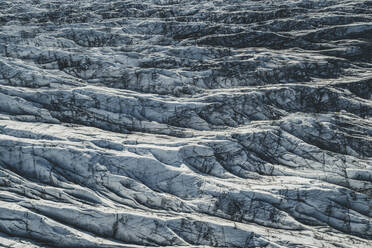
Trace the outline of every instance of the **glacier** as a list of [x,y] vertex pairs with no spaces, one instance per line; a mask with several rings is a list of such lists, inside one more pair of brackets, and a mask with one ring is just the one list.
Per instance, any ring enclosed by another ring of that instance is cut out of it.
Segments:
[[365,248],[372,247],[372,0],[263,0],[124,0],[2,0],[0,4],[0,247],[273,247],[290,247]]

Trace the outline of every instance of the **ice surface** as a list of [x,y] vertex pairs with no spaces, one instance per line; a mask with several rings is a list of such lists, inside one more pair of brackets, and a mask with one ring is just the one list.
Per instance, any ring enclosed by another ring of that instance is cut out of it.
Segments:
[[0,247],[138,247],[142,246],[187,247],[372,247],[372,2],[367,0],[340,1],[326,0],[247,1],[235,0],[145,0],[141,1],[85,0],[68,1],[26,0],[2,0],[0,4]]

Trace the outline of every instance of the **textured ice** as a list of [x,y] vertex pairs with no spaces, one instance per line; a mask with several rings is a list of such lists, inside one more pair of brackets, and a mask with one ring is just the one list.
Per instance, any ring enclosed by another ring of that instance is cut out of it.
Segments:
[[372,248],[372,2],[368,0],[284,0],[273,1],[233,0],[144,0],[140,1],[88,0],[1,0],[0,5],[0,247],[138,247],[142,246],[195,247],[333,247]]

